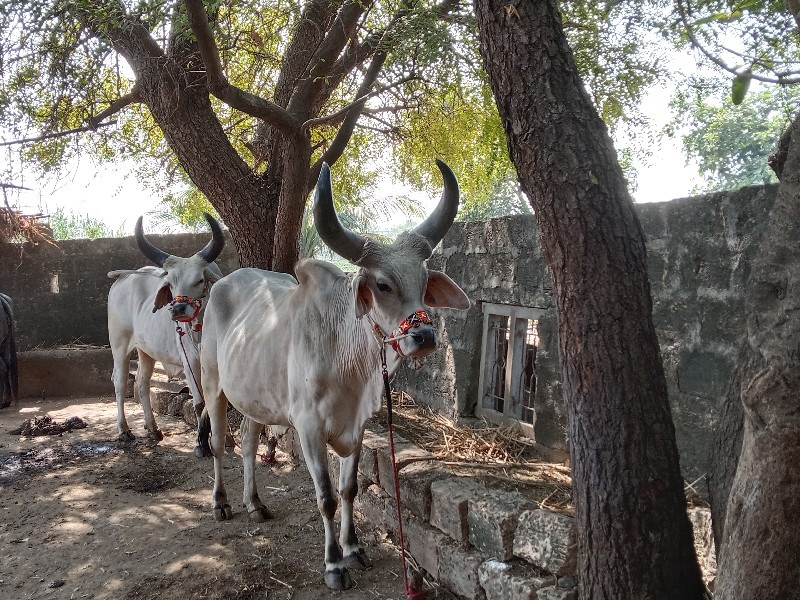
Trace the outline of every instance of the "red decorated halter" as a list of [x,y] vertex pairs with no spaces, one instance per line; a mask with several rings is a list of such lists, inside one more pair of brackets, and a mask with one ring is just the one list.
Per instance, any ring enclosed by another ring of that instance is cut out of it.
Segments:
[[191,322],[197,317],[202,307],[202,297],[194,299],[187,296],[175,296],[169,306],[173,306],[177,303],[184,303],[194,308],[194,313],[190,316],[185,316],[175,319],[176,321],[183,322]]
[[405,357],[400,347],[399,340],[409,335],[408,333],[411,329],[415,329],[423,325],[432,325],[433,322],[425,310],[417,310],[404,320],[400,324],[397,329],[390,333],[388,336],[383,333],[378,324],[373,321],[373,327],[378,337],[382,339],[383,343],[390,343],[392,347],[399,356]]

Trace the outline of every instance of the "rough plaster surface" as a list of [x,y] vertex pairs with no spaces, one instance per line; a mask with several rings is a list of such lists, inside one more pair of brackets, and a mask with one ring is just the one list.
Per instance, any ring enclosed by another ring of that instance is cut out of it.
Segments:
[[[760,235],[776,194],[776,186],[765,186],[658,203],[635,205],[647,239],[654,322],[659,337],[684,477],[691,481],[708,472],[711,438],[718,403],[725,397],[728,381],[733,370],[744,327],[744,290]],[[478,388],[484,303],[519,305],[547,310],[539,325],[541,339],[537,357],[536,441],[550,448],[567,449],[558,353],[557,320],[548,270],[541,252],[535,216],[515,216],[470,223],[455,223],[429,262],[431,267],[446,271],[465,291],[474,304],[468,312],[438,310],[435,319],[445,347],[427,359],[422,371],[401,371],[396,384],[418,400],[453,416],[471,416],[481,395]]]
[[[108,271],[119,269],[134,269],[151,264],[139,250],[133,237],[89,240],[85,239],[60,241],[55,245],[44,243],[0,244],[0,291],[14,298],[19,350],[75,344],[108,345],[106,298],[112,282],[107,276]],[[147,235],[151,242],[166,252],[184,256],[192,255],[204,247],[210,238],[210,233],[167,235]],[[225,275],[239,266],[234,247],[226,234],[227,243],[218,263]],[[58,291],[53,288],[57,275]]]

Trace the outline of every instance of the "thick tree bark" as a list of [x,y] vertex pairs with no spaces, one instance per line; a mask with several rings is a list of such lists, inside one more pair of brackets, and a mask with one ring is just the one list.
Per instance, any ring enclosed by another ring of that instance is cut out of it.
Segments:
[[715,597],[723,600],[782,599],[800,598],[800,561],[797,556],[797,523],[800,518],[800,371],[800,323],[797,312],[800,300],[800,145],[799,115],[793,125],[777,196],[761,241],[760,251],[755,260],[746,298],[748,343],[764,365],[744,386],[741,394],[744,416],[744,431],[737,471],[730,492],[720,553]]
[[582,599],[689,599],[705,597],[692,540],[660,352],[651,317],[651,301],[643,233],[637,219],[607,131],[578,78],[572,54],[565,39],[555,0],[475,0],[482,54],[507,136],[512,161],[536,212],[544,252],[551,271],[558,310],[561,364],[567,407],[579,552],[578,575]]
[[[111,44],[127,61],[136,75],[135,90],[100,114],[107,115],[135,101],[145,104],[163,133],[168,144],[197,188],[204,193],[230,230],[241,265],[292,272],[298,257],[300,229],[311,177],[318,172],[319,164],[311,166],[312,149],[307,125],[319,116],[329,98],[346,77],[372,59],[356,98],[361,98],[376,82],[386,57],[388,27],[362,36],[373,0],[312,0],[307,2],[288,43],[271,102],[232,84],[226,76],[210,23],[205,2],[190,0],[175,5],[170,38],[164,51],[151,35],[144,23],[128,13],[120,0],[93,3],[78,3],[73,9],[93,35]],[[257,132],[249,146],[255,158],[255,168],[248,165],[231,144],[211,105],[210,94],[258,121]],[[364,103],[359,101],[349,110],[323,159],[332,164],[338,159],[351,137]],[[402,3],[388,23],[393,24],[409,12],[409,3]],[[194,36],[188,36],[187,23]]]

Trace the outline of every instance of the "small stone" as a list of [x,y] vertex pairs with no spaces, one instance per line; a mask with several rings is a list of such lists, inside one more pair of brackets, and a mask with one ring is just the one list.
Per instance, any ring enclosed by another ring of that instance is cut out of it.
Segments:
[[567,589],[577,587],[577,578],[571,576],[558,577],[557,587],[563,588]]
[[57,579],[52,581],[48,584],[48,588],[58,588],[62,586],[66,583],[65,580],[61,579]]

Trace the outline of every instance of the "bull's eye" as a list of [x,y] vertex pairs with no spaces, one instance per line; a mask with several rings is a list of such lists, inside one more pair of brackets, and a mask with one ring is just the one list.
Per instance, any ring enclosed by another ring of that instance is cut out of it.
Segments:
[[377,282],[377,287],[379,291],[386,293],[392,292],[392,288],[390,286],[383,282]]
[[194,285],[199,286],[203,284],[203,279],[200,280]]

